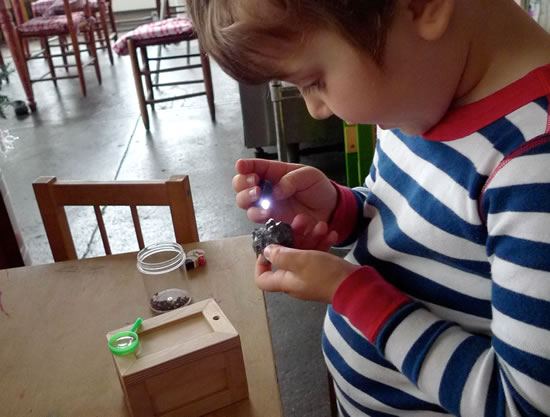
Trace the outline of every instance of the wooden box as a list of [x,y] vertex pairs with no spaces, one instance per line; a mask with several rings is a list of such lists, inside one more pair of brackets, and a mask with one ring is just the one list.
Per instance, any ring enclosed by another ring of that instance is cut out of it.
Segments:
[[[215,301],[211,299],[203,301],[145,320],[138,331],[139,339],[139,348],[137,353],[124,356],[113,355],[114,360],[130,414],[134,417],[198,417],[248,397],[248,390],[242,352],[239,335]],[[114,334],[124,330],[129,330],[130,326],[107,333],[108,339]]]

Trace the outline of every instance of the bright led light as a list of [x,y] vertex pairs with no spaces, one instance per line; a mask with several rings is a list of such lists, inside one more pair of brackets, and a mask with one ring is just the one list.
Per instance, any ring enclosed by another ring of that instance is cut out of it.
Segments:
[[262,199],[260,202],[260,206],[264,209],[266,210],[270,208],[271,202],[270,200],[266,199]]

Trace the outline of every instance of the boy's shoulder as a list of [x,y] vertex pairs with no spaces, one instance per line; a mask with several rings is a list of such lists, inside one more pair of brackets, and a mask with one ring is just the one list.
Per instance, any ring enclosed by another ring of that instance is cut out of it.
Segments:
[[[457,108],[451,108],[439,123],[422,136],[428,140],[442,142],[457,140],[476,134],[480,134],[492,141],[510,141],[512,136],[517,136],[519,141],[527,141],[545,133],[549,125],[550,68],[549,64],[531,71],[523,77],[479,101]],[[512,143],[508,144],[513,147]]]

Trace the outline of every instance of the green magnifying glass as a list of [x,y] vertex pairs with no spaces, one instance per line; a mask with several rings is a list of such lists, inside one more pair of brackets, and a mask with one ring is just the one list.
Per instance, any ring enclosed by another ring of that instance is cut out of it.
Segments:
[[126,355],[131,353],[135,351],[139,344],[139,337],[136,332],[141,325],[143,320],[140,316],[136,321],[132,327],[130,331],[124,331],[117,333],[110,337],[108,342],[109,348],[113,354],[120,355]]

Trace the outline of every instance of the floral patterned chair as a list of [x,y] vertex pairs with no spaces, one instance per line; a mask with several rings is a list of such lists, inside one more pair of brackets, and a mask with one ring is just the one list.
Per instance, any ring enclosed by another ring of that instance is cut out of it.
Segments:
[[[150,127],[147,105],[154,107],[154,103],[185,99],[202,95],[206,95],[212,121],[215,121],[214,97],[209,58],[199,45],[198,53],[187,52],[179,55],[149,57],[146,47],[173,45],[185,41],[197,40],[192,22],[187,17],[173,17],[142,25],[123,36],[115,43],[114,48],[115,52],[120,55],[130,55],[142,119],[146,129]],[[204,91],[194,92],[169,97],[155,98],[154,88],[181,85],[195,84],[204,83]],[[202,68],[202,79],[191,79],[162,83],[153,80],[152,74],[162,74],[176,71],[191,70]],[[150,61],[159,61],[195,58],[200,58],[200,63],[189,62],[181,66],[167,66],[163,68],[151,69]],[[138,56],[138,50],[141,56],[141,68]],[[143,85],[142,76],[145,80],[146,92]]]

